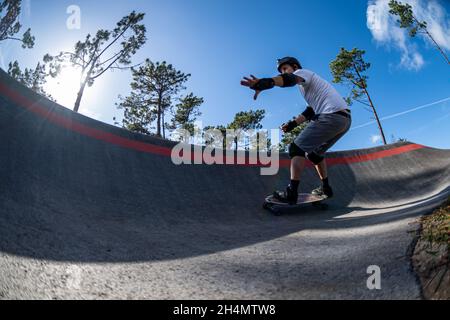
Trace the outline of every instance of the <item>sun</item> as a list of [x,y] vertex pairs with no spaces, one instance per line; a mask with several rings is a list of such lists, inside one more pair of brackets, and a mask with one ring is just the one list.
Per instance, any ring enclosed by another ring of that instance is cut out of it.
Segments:
[[62,68],[60,74],[55,78],[49,78],[46,84],[46,91],[60,104],[68,108],[73,108],[78,92],[80,88],[80,81],[81,71],[73,67],[68,66]]

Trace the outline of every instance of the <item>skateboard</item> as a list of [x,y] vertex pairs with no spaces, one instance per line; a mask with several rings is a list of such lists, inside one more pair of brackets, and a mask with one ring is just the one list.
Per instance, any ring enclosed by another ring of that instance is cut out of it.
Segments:
[[298,196],[297,204],[293,204],[293,205],[279,201],[272,195],[266,197],[263,206],[264,209],[268,210],[278,216],[282,214],[281,210],[284,208],[300,208],[304,207],[308,205],[312,205],[314,207],[319,209],[324,210],[328,209],[328,204],[324,203],[327,197],[312,195],[314,194],[303,193],[299,193],[299,198]]

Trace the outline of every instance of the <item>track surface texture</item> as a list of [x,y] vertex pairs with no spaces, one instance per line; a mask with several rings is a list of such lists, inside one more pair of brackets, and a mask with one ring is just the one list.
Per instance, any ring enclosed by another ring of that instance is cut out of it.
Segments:
[[[415,230],[417,218],[438,206],[450,194],[450,150],[440,150],[410,143],[401,143],[370,149],[337,152],[328,154],[330,181],[336,193],[327,212],[312,208],[289,211],[277,218],[261,208],[265,197],[275,189],[284,188],[288,178],[288,157],[282,153],[280,172],[274,176],[261,176],[259,166],[243,165],[174,165],[169,155],[174,143],[134,133],[84,117],[45,99],[19,84],[0,70],[0,299],[421,299],[420,288],[411,267],[409,254],[414,239],[409,231]],[[367,269],[371,264],[381,268],[381,290],[369,290],[366,285]],[[320,182],[310,165],[302,177],[300,192],[311,192]]]

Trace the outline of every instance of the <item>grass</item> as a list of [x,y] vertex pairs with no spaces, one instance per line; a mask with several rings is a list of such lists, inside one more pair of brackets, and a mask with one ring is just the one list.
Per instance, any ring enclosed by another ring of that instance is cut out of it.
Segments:
[[421,221],[422,225],[422,239],[429,242],[432,246],[434,244],[443,245],[447,244],[447,249],[450,249],[450,196],[445,203],[441,207],[434,211],[431,215],[423,217]]
[[412,259],[414,267],[420,279],[422,286],[422,291],[424,299],[443,300],[450,300],[450,261],[449,257],[450,249],[450,196],[445,203],[431,214],[421,218],[421,234],[416,246]]

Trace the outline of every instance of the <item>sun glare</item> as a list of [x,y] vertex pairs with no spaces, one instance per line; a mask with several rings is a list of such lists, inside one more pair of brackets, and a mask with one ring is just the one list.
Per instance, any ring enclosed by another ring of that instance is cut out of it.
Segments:
[[49,94],[60,104],[68,108],[73,108],[80,85],[80,71],[72,67],[66,67],[62,69],[60,74],[55,78],[50,78],[46,85],[46,89]]

